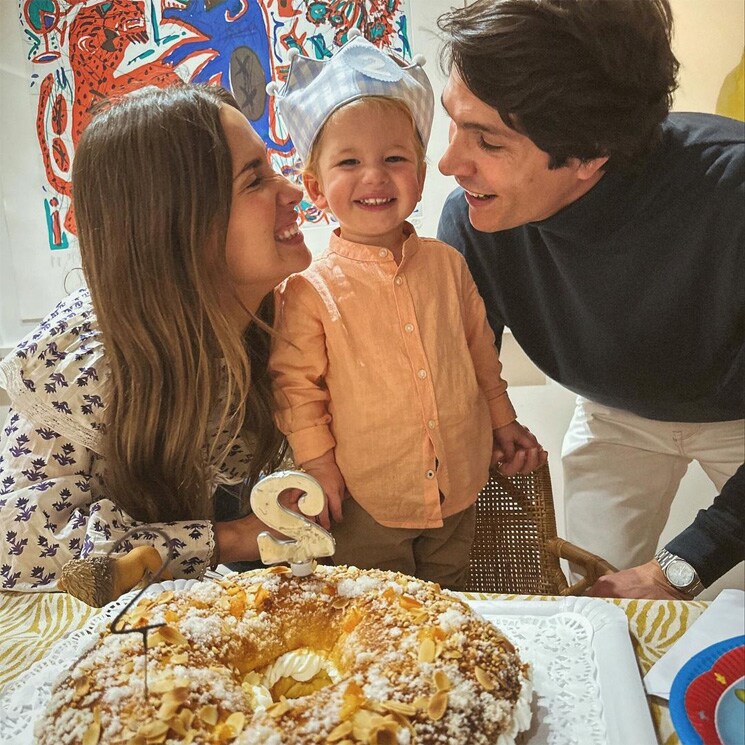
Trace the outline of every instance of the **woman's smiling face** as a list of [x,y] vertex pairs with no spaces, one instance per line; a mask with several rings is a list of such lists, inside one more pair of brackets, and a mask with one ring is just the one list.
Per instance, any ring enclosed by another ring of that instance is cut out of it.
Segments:
[[302,190],[274,171],[269,162],[264,144],[241,112],[228,105],[221,107],[220,118],[231,153],[233,182],[231,211],[228,224],[225,253],[230,285],[243,304],[251,311],[255,310],[263,297],[287,277],[306,268],[310,262],[310,254],[298,226],[296,207],[302,197]]

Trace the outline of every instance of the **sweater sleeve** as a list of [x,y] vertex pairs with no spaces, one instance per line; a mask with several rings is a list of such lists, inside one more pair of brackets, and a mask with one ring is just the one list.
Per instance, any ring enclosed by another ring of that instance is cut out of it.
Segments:
[[494,429],[508,424],[516,419],[516,414],[507,394],[507,382],[501,377],[502,367],[495,344],[494,334],[488,323],[484,304],[465,261],[460,257],[462,277],[461,281],[464,324],[467,340],[479,386],[486,397],[489,406],[492,428]]
[[721,492],[709,508],[699,511],[693,523],[666,545],[667,550],[688,561],[696,570],[704,585],[708,586],[725,574],[729,570],[745,559],[745,465],[744,463],[724,485]]
[[57,591],[62,566],[71,559],[108,554],[119,538],[137,525],[142,529],[127,539],[116,553],[124,553],[139,545],[154,545],[165,559],[169,547],[151,528],[161,528],[169,537],[175,556],[168,568],[175,577],[199,577],[207,569],[214,550],[214,537],[210,522],[168,522],[151,525],[138,523],[107,499],[95,496],[101,484],[94,474],[97,455],[85,446],[11,409],[0,439],[0,587],[5,590],[28,591]]
[[278,428],[286,435],[296,463],[301,464],[322,455],[335,447],[335,440],[330,430],[329,396],[324,380],[328,367],[325,334],[314,288],[303,277],[295,276],[289,279],[277,293],[278,309],[276,328],[269,365],[277,409],[276,419]]

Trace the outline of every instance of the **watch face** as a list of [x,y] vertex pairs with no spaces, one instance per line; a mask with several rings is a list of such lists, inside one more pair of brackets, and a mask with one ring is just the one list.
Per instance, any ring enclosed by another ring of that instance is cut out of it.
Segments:
[[670,563],[666,569],[666,575],[668,579],[675,587],[682,588],[688,586],[694,581],[695,573],[694,569],[688,563],[678,560]]

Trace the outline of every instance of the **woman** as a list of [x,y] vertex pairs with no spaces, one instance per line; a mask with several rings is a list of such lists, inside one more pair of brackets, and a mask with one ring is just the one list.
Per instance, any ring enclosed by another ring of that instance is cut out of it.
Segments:
[[169,568],[175,577],[199,577],[212,564],[257,559],[256,534],[265,527],[253,516],[230,522],[214,522],[213,494],[218,483],[235,484],[278,466],[285,444],[273,422],[266,363],[273,310],[272,289],[291,273],[304,269],[311,261],[294,213],[302,192],[271,169],[264,146],[229,94],[221,89],[186,85],[167,89],[148,88],[113,102],[95,116],[80,139],[73,167],[73,200],[87,288],[68,296],[0,365],[0,385],[9,391],[12,408],[0,438],[0,588],[20,590],[56,590],[62,565],[69,559],[106,554],[134,524],[143,527],[117,550],[152,543],[165,558],[168,546],[150,527],[166,531],[175,555]]

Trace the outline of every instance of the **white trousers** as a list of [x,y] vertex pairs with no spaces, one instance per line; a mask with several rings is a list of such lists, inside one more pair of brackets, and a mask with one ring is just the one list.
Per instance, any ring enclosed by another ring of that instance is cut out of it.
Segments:
[[[604,558],[619,569],[632,567],[652,559],[669,514],[671,504],[689,464],[696,459],[718,491],[745,460],[745,420],[705,423],[666,422],[651,420],[578,397],[574,415],[564,439],[562,451],[566,532],[567,540]],[[703,499],[700,507],[705,508],[711,503]]]

